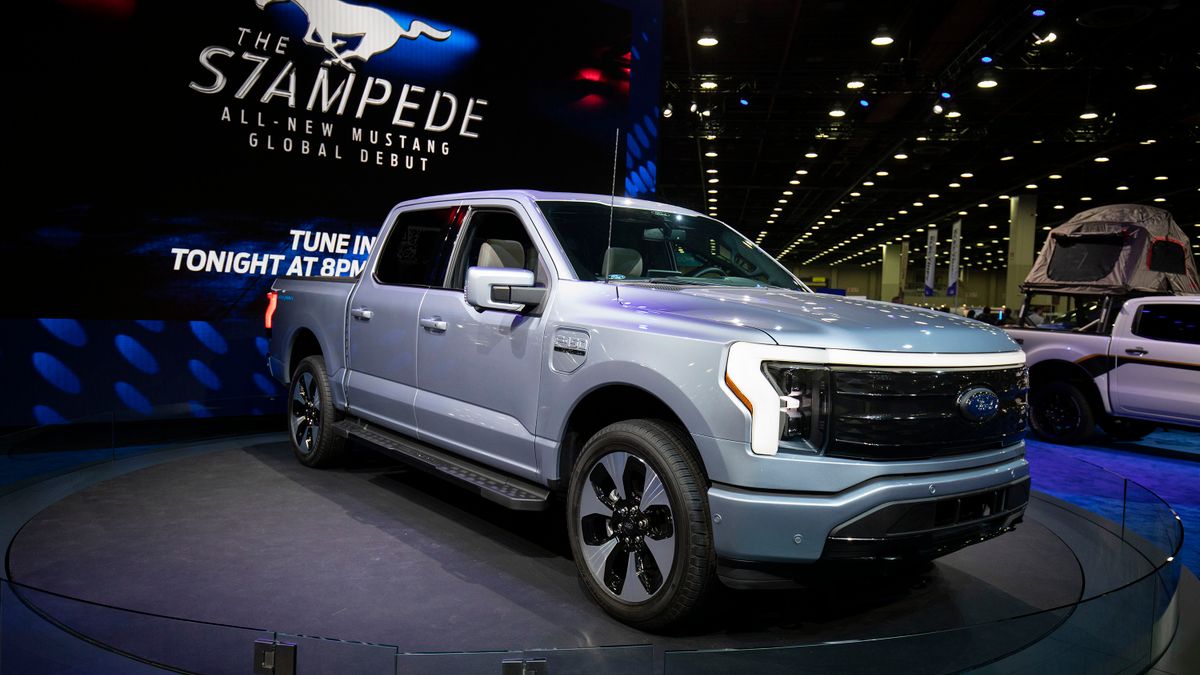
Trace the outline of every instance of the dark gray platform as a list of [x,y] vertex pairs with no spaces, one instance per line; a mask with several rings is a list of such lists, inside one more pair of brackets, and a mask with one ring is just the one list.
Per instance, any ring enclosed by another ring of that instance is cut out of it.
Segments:
[[1070,547],[1038,519],[1040,510],[1054,509],[1034,500],[1027,520],[1015,532],[947,556],[916,575],[826,582],[811,590],[721,593],[706,621],[691,634],[666,637],[647,635],[608,618],[581,592],[569,554],[562,508],[540,513],[513,513],[419,472],[408,470],[368,452],[358,452],[344,470],[308,470],[294,461],[286,444],[277,441],[179,459],[108,480],[57,502],[30,520],[11,544],[8,563],[11,580],[78,598],[161,615],[308,635],[399,645],[401,651],[507,650],[653,643],[664,650],[806,644],[912,634],[991,622],[1075,602],[1085,585],[1080,566]]

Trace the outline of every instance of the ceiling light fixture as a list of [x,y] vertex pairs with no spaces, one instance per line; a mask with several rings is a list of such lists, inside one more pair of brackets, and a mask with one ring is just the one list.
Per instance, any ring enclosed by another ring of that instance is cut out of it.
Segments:
[[1047,177],[1052,180],[1057,180],[1062,178],[1062,175],[1058,174],[1051,174]]
[[1111,160],[1106,156],[1098,156],[1093,159],[1094,162],[1103,163],[1108,162]]
[[957,182],[953,182],[948,184],[948,187],[953,188],[960,188],[961,184]]
[[1099,118],[1099,111],[1090,103],[1085,105],[1084,110],[1079,114],[1079,119],[1084,120],[1093,120]]
[[994,69],[988,68],[983,70],[978,74],[978,78],[976,82],[976,87],[986,89],[995,88],[998,84],[996,72]]
[[709,90],[717,88],[717,83],[709,80],[705,80],[700,83],[700,87],[705,90]]
[[841,104],[834,104],[833,108],[828,111],[828,116],[836,118],[844,117],[846,114],[845,110],[842,108]]
[[865,83],[861,78],[853,77],[846,82],[846,88],[851,89],[859,89],[865,87]]
[[1144,73],[1138,80],[1134,88],[1137,91],[1149,91],[1157,88],[1157,84],[1153,80],[1152,76],[1148,73]]
[[712,47],[720,43],[715,34],[710,27],[706,27],[697,41],[697,45],[704,47]]
[[880,25],[875,34],[870,41],[871,44],[875,46],[886,46],[891,44],[895,41],[885,25]]
[[714,158],[718,156],[718,153],[714,151],[708,151],[704,153],[704,156],[710,158]]
[[673,107],[669,102],[664,108],[661,115],[665,118],[671,118],[674,112]]
[[909,158],[908,154],[901,150],[894,154],[894,159],[899,160],[904,160]]
[[805,158],[813,159],[818,157],[818,153],[814,150],[816,149],[810,147],[805,154]]

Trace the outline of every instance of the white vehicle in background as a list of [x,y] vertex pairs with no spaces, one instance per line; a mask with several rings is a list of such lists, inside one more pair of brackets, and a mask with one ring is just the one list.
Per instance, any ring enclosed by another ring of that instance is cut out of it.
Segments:
[[1200,427],[1200,295],[1139,297],[1128,300],[1118,308],[1111,297],[1099,302],[1102,315],[1106,303],[1114,318],[1106,328],[1099,318],[1092,322],[1097,332],[1082,332],[1033,328],[1014,328],[1007,331],[1025,350],[1031,378],[1031,425],[1038,435],[1053,442],[1072,444],[1087,440],[1097,424],[1117,440],[1138,440],[1162,424]]
[[[1022,287],[1027,298],[1018,316],[1018,326],[1007,330],[1025,351],[1030,372],[1030,425],[1037,434],[1048,441],[1069,444],[1080,443],[1092,435],[1097,424],[1118,440],[1138,440],[1163,424],[1200,427],[1200,294],[1200,280],[1187,238],[1167,211],[1139,205],[1113,205],[1084,211],[1052,230]],[[1067,295],[1075,300],[1075,309],[1063,317],[1036,323],[1025,319],[1035,295]]]

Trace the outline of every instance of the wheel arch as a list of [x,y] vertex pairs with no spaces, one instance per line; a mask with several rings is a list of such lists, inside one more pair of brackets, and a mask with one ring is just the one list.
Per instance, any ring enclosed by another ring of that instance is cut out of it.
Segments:
[[[660,397],[644,388],[628,383],[609,383],[595,387],[580,397],[566,417],[558,446],[557,480],[551,482],[553,488],[565,489],[576,461],[586,443],[596,432],[613,423],[633,419],[649,419],[660,420],[677,427],[686,439],[691,439],[688,427],[680,415]],[[707,471],[702,456],[690,442],[685,449],[693,456],[707,476]]]
[[1093,412],[1098,418],[1107,412],[1104,398],[1100,389],[1090,372],[1076,362],[1058,359],[1047,359],[1033,364],[1030,368],[1030,390],[1035,391],[1039,384],[1056,381],[1062,381],[1071,383],[1078,387],[1093,408]]
[[302,360],[310,356],[324,356],[318,338],[309,328],[301,327],[294,332],[289,342],[286,376],[286,381],[290,381],[292,374]]

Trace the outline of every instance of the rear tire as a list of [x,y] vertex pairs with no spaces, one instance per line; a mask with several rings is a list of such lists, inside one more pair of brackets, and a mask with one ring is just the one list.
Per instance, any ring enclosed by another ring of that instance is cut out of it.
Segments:
[[585,588],[597,604],[618,620],[645,630],[660,630],[681,624],[696,616],[714,582],[716,568],[704,474],[684,435],[672,426],[654,420],[631,420],[606,426],[587,442],[572,472],[568,502],[568,529],[572,552]]
[[1110,436],[1116,440],[1123,441],[1139,441],[1156,429],[1157,425],[1151,422],[1129,418],[1107,416],[1100,421],[1101,428]]
[[343,415],[334,407],[330,383],[323,360],[320,356],[309,356],[301,361],[292,375],[289,387],[288,408],[289,429],[294,453],[299,462],[307,466],[316,468],[332,466],[344,457],[345,438],[336,435],[332,427]]
[[1086,441],[1094,432],[1096,420],[1088,398],[1078,386],[1068,382],[1051,382],[1032,389],[1030,399],[1030,424],[1039,437],[1050,442],[1068,445],[1074,445]]

